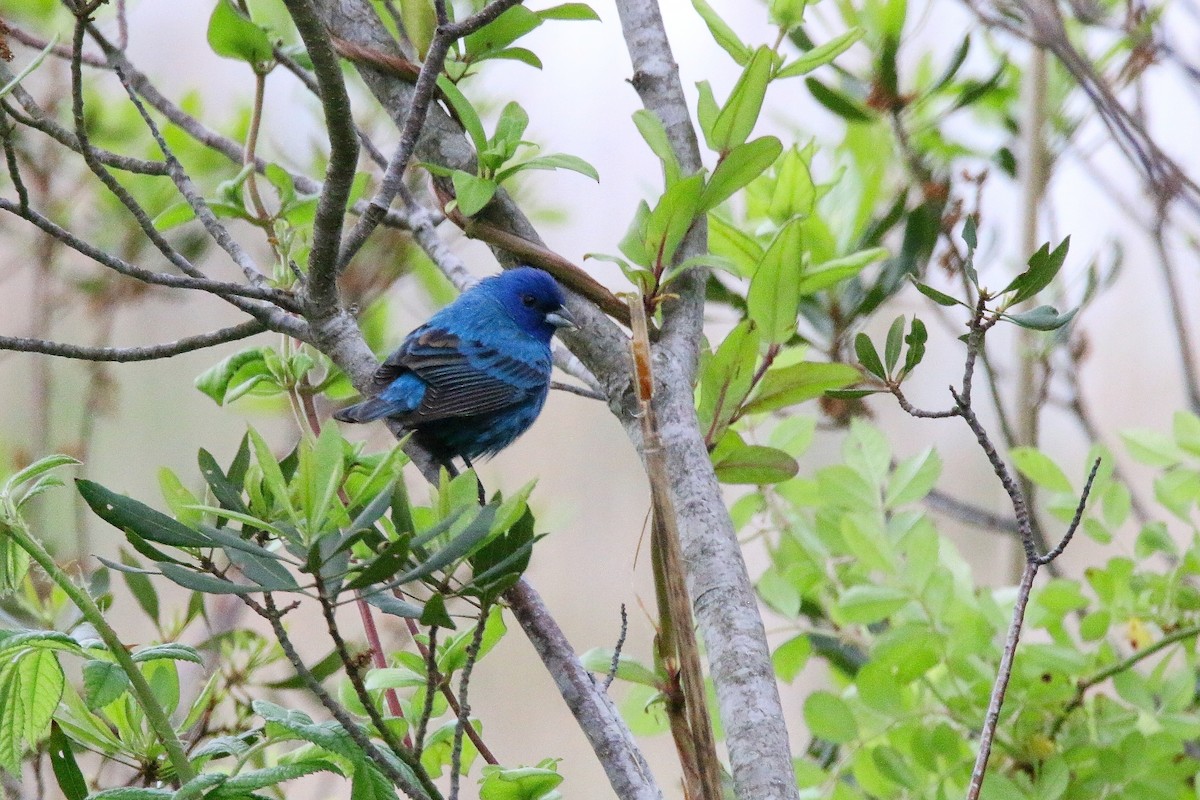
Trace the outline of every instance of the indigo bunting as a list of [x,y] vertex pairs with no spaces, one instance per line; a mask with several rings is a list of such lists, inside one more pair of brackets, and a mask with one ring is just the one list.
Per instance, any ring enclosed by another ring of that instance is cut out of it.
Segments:
[[542,409],[548,393],[551,371],[550,340],[558,328],[575,326],[565,308],[563,292],[549,273],[529,267],[519,267],[480,281],[408,335],[398,349],[377,369],[372,381],[373,397],[334,413],[335,420],[358,423],[388,418],[398,421],[432,455],[454,473],[452,458],[461,457],[469,468],[472,459],[491,456],[505,448],[530,427]]

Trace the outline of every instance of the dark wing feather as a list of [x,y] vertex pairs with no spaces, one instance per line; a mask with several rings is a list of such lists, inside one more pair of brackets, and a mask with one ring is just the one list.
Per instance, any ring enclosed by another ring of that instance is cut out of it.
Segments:
[[423,327],[413,332],[405,341],[378,369],[373,379],[376,389],[381,390],[408,371],[417,375],[428,387],[418,408],[406,416],[413,422],[429,422],[456,417],[480,415],[497,412],[525,401],[545,385],[548,378],[549,363],[532,364],[510,356],[477,340],[463,338],[439,328]]

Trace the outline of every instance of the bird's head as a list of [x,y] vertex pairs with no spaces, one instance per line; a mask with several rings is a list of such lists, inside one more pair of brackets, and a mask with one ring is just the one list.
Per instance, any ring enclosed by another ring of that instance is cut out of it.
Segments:
[[548,343],[557,329],[565,327],[574,328],[575,324],[565,307],[565,298],[559,285],[547,272],[530,267],[518,267],[481,281],[480,288],[495,297],[522,330]]

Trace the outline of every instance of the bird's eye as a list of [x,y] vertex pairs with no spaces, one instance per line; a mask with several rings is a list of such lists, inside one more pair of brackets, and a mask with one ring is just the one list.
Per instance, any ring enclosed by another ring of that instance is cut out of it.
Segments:
[[521,297],[522,303],[527,307],[532,307],[535,305],[536,301],[535,297],[530,294],[526,294]]

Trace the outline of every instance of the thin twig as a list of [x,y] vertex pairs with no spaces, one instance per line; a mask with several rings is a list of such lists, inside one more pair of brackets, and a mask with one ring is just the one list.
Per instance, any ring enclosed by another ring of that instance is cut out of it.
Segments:
[[608,691],[617,674],[620,664],[621,652],[624,645],[628,630],[628,619],[626,607],[623,602],[620,606],[620,614],[621,622],[619,635],[615,645],[609,671],[604,682],[603,687],[606,692]]
[[488,24],[506,10],[518,4],[522,0],[495,0],[477,13],[460,22],[455,23],[443,22],[438,25],[417,79],[409,109],[402,127],[400,140],[381,181],[380,188],[370,202],[367,212],[361,217],[343,243],[338,260],[338,270],[343,271],[377,226],[399,192],[406,170],[415,150],[435,91],[437,77],[441,72],[451,44]]
[[[418,642],[418,646],[424,659],[426,668],[426,693],[421,714],[418,723],[414,739],[415,750],[419,753],[423,752],[426,734],[432,714],[434,699],[434,695],[442,681],[437,665],[436,654],[438,625],[431,625],[428,632],[427,645],[423,646]],[[415,629],[415,621],[408,620],[411,627]]]
[[452,745],[451,755],[449,800],[457,800],[462,768],[462,751],[464,729],[471,727],[468,693],[471,676],[480,653],[489,610],[488,604],[484,602],[481,606],[478,621],[471,640],[465,652],[465,662],[460,679],[458,696],[460,705]]
[[259,320],[250,320],[243,323],[207,333],[183,338],[171,343],[131,347],[98,347],[55,342],[33,338],[0,336],[0,350],[20,351],[90,361],[127,363],[169,358],[181,354],[239,340],[264,332],[267,328]]

